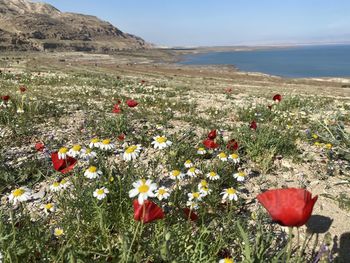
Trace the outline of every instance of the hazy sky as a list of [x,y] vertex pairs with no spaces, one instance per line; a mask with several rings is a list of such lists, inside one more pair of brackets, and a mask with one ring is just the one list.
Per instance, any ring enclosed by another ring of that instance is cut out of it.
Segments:
[[350,41],[350,0],[48,0],[44,1],[53,5],[62,11],[67,11],[95,15],[110,22],[123,31],[137,35],[152,43],[169,46],[215,45],[264,44],[321,42],[341,42]]

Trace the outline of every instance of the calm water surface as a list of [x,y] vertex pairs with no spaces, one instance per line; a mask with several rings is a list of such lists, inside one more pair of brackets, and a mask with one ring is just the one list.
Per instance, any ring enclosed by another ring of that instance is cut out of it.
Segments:
[[203,54],[185,56],[181,64],[192,65],[210,65],[217,64],[234,65],[243,71],[258,72],[285,77],[350,77],[350,45],[338,45],[336,46],[313,46],[276,49],[253,51],[212,52]]

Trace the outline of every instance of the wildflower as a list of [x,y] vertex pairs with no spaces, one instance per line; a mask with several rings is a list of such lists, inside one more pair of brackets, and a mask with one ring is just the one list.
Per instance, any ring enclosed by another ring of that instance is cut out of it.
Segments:
[[151,222],[155,220],[163,219],[164,217],[164,213],[162,209],[154,203],[152,201],[146,200],[141,205],[136,199],[133,201],[134,213],[134,218],[136,221],[140,221],[143,223],[147,223]]
[[75,158],[76,157],[80,155],[82,148],[80,145],[75,145],[68,151],[68,155]]
[[101,200],[105,198],[109,192],[109,190],[107,188],[103,187],[98,189],[97,189],[93,192],[93,196],[97,198],[99,200]]
[[204,197],[211,193],[213,191],[207,186],[202,186],[199,190],[202,196],[203,197]]
[[203,196],[200,192],[190,192],[192,193],[188,193],[189,202],[190,201],[194,200],[197,201],[201,201]]
[[186,204],[186,206],[190,207],[191,210],[195,210],[199,208],[198,203],[194,201],[187,201]]
[[233,200],[237,201],[238,199],[236,192],[236,190],[235,189],[231,187],[231,188],[224,189],[224,191],[220,194],[223,195],[222,199],[223,203],[227,199],[231,201]]
[[[195,221],[199,219],[197,218],[199,218],[197,214],[193,211],[192,210],[196,208],[184,208],[183,211],[186,217],[186,219],[188,219],[192,221]],[[192,201],[191,206],[195,206]]]
[[6,103],[9,101],[10,97],[9,95],[3,95],[5,96],[1,96],[1,99]]
[[22,87],[21,85],[19,89],[21,93],[24,93],[26,90],[26,86],[23,85]]
[[208,149],[215,149],[219,147],[219,146],[215,141],[210,139],[207,139],[203,141],[203,145]]
[[99,148],[100,144],[100,140],[98,138],[95,138],[91,139],[89,146],[91,148],[95,148],[93,147]]
[[255,130],[257,129],[257,124],[255,120],[253,120],[250,124],[250,129]]
[[220,177],[216,172],[212,171],[210,172],[205,176],[208,178],[208,179],[214,181],[220,179]]
[[325,143],[325,148],[329,150],[332,149],[332,144],[328,143],[326,145]]
[[170,172],[169,175],[171,179],[175,180],[179,180],[183,179],[184,175],[181,171],[177,170],[174,170]]
[[234,263],[234,260],[230,258],[226,257],[227,258],[221,259],[220,258],[219,263]]
[[238,181],[240,182],[245,180],[246,174],[246,173],[241,171],[232,175],[234,176],[233,177],[237,179],[237,181]]
[[205,148],[201,147],[199,149],[198,147],[197,154],[202,155],[206,154],[206,152]]
[[107,139],[103,140],[99,145],[99,148],[102,150],[110,150],[114,148],[114,144],[112,143],[111,142],[109,139]]
[[81,152],[81,156],[82,158],[87,160],[91,159],[96,158],[97,155],[96,152],[95,152],[90,148],[86,149],[82,149]]
[[38,141],[35,145],[35,147],[36,151],[41,152],[44,150],[45,146],[43,143],[39,142]]
[[125,135],[126,134],[122,133],[118,135],[117,139],[120,141],[124,141],[125,139]]
[[157,136],[153,138],[155,140],[150,144],[153,144],[155,149],[163,149],[167,147],[172,145],[172,142],[167,139],[167,137],[163,136]]
[[277,103],[278,103],[282,100],[282,96],[279,94],[275,94],[273,97],[273,101]]
[[102,175],[102,171],[96,169],[98,168],[94,166],[90,166],[84,173],[84,176],[88,178],[89,179],[93,179],[97,178]]
[[68,148],[64,147],[63,147],[59,149],[58,154],[58,159],[66,159],[67,154],[68,150]]
[[135,159],[139,156],[141,149],[141,145],[137,144],[139,145],[132,145],[127,148],[123,154],[123,159],[126,161],[130,161]]
[[129,193],[129,197],[132,198],[138,195],[138,201],[141,206],[144,202],[144,201],[148,199],[148,197],[155,197],[155,195],[154,191],[155,191],[157,187],[155,183],[152,183],[152,180],[148,179],[149,180],[142,179],[138,181],[133,183],[132,186],[133,184],[134,189],[130,190]]
[[317,147],[321,147],[322,145],[323,144],[319,142],[315,142],[314,145]]
[[65,179],[62,179],[60,182],[60,188],[64,190],[65,189],[70,185],[70,182]]
[[208,134],[208,136],[207,134],[208,139],[213,140],[217,137],[217,131],[215,130],[211,130]]
[[312,136],[314,139],[318,139],[320,137],[316,134],[312,134]]
[[15,205],[19,202],[24,202],[30,199],[31,197],[31,190],[26,187],[20,187],[12,191],[8,197],[9,201],[13,203]]
[[55,205],[52,203],[48,203],[46,204],[45,205],[44,203],[43,208],[46,214],[48,214],[54,212],[56,209]]
[[156,195],[159,200],[168,199],[168,198],[170,195],[170,190],[168,188],[164,187],[159,187],[157,191],[156,190]]
[[184,164],[184,165],[186,168],[190,168],[194,165],[193,164],[191,160],[186,160]]
[[231,160],[236,164],[238,164],[240,161],[239,155],[234,153],[229,155],[229,159]]
[[129,107],[135,107],[139,104],[138,103],[136,100],[130,99],[126,101],[126,103],[128,106]]
[[187,175],[191,177],[198,177],[196,176],[200,174],[200,170],[195,167],[191,167],[187,172]]
[[117,114],[122,112],[122,109],[121,109],[119,104],[115,104],[113,107],[113,108],[112,112],[114,113],[118,113]]
[[222,161],[226,162],[228,159],[227,160],[227,155],[223,152],[220,153],[216,156]]
[[55,170],[60,172],[64,174],[67,173],[73,169],[77,161],[77,160],[72,157],[68,156],[67,155],[66,159],[61,159],[58,157],[59,153],[57,152],[53,152],[51,155],[51,159]]
[[56,192],[60,191],[61,189],[61,187],[60,182],[54,182],[54,183],[49,186],[51,187],[49,187],[51,191]]
[[226,148],[229,150],[234,151],[238,150],[239,146],[237,141],[234,139],[230,139],[232,140],[228,141]]
[[18,113],[24,113],[24,109],[20,107],[18,107],[17,112]]
[[257,196],[258,201],[262,204],[269,213],[272,219],[279,224],[283,226],[294,226],[298,227],[303,225],[307,222],[311,215],[314,205],[317,200],[318,196],[312,198],[312,194],[308,191],[304,189],[290,188],[286,188],[284,189],[279,189],[269,190]]
[[64,230],[60,227],[58,227],[54,229],[54,234],[56,237],[60,237],[60,236],[64,235]]

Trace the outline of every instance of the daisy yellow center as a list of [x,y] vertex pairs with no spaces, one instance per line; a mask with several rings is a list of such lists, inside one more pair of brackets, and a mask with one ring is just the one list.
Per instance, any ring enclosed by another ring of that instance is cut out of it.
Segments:
[[53,208],[53,204],[51,203],[46,204],[44,207],[47,211],[48,210],[52,208]]
[[158,194],[161,195],[163,195],[167,193],[167,191],[166,190],[161,188],[161,189],[158,190]]
[[54,187],[59,187],[60,183],[59,182],[55,182],[51,185]]
[[62,179],[60,183],[61,184],[63,185],[67,183],[67,180],[63,179]]
[[72,147],[73,151],[80,151],[81,150],[81,146],[79,145],[75,145]]
[[155,139],[157,141],[155,142],[161,143],[165,143],[167,140],[167,138],[163,136],[161,137],[159,137]]
[[191,164],[192,163],[191,160],[187,160],[186,159],[185,164]]
[[319,138],[318,137],[318,135],[314,134],[311,136],[315,139]]
[[238,159],[239,156],[236,154],[231,154],[231,158],[234,159]]
[[244,172],[240,172],[237,174],[241,177],[245,177],[246,175]]
[[138,148],[137,147],[136,145],[131,145],[133,146],[128,147],[125,152],[128,154],[130,154],[134,152],[136,152],[134,151]]
[[236,190],[232,188],[229,188],[225,191],[230,195],[232,195],[236,193]]
[[219,157],[222,158],[226,158],[228,156],[226,154],[222,152],[222,153],[219,154]]
[[216,175],[216,173],[215,172],[211,172],[208,174],[212,177],[215,177]]
[[178,170],[173,170],[172,173],[172,175],[176,177],[180,175],[180,171]]
[[209,188],[207,186],[203,186],[201,189],[202,191],[207,192],[209,191]]
[[234,261],[233,260],[229,258],[225,258],[224,261],[224,263],[234,263]]
[[99,139],[97,138],[95,138],[91,140],[91,143],[98,143],[99,141]]
[[106,145],[110,144],[110,140],[108,139],[106,139],[102,141],[102,144]]
[[86,154],[90,154],[92,151],[92,149],[87,149],[86,152]]
[[198,148],[198,151],[205,151],[205,149],[203,148]]
[[59,228],[56,228],[54,231],[55,236],[59,236],[63,235],[63,229]]
[[193,198],[199,198],[200,197],[200,193],[199,192],[195,192],[193,193],[192,194]]
[[59,149],[59,153],[64,154],[68,152],[68,149],[65,147],[63,147]]
[[322,144],[318,142],[315,142],[314,145],[316,146],[320,146]]
[[201,183],[200,183],[202,187],[206,187],[207,185],[207,181],[206,180],[202,180]]
[[145,184],[144,184],[142,185],[138,188],[138,191],[141,193],[147,193],[149,189],[149,186]]
[[332,144],[329,143],[324,146],[328,149],[331,149],[332,148]]
[[97,192],[98,195],[103,195],[104,193],[104,189],[98,189]]
[[90,171],[88,172],[95,173],[97,171],[97,167],[93,166],[90,166],[88,170]]
[[191,173],[195,173],[196,168],[194,167],[193,167],[189,169],[190,174]]
[[14,197],[18,197],[23,195],[25,192],[26,191],[20,188],[15,190],[14,189],[13,195]]

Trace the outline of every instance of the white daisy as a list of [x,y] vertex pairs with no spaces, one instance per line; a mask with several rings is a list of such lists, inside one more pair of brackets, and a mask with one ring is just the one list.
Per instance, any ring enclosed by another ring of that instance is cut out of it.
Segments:
[[186,206],[190,207],[191,210],[195,210],[198,209],[198,203],[197,203],[194,201],[187,201],[186,204]]
[[44,204],[43,207],[45,214],[48,214],[54,212],[56,210],[56,206],[52,203],[46,203],[48,204]]
[[94,166],[91,166],[85,171],[84,176],[90,179],[94,179],[97,178],[102,175],[102,171],[96,169],[98,168]]
[[66,159],[67,154],[68,150],[68,148],[64,147],[63,147],[59,149],[58,154],[58,159]]
[[60,237],[60,236],[64,235],[64,230],[60,227],[58,227],[54,229],[54,234],[56,237]]
[[141,145],[137,144],[139,145],[132,145],[127,148],[123,154],[123,159],[126,161],[130,161],[136,159],[139,155],[142,148],[141,149]]
[[81,157],[84,159],[88,160],[96,158],[97,155],[96,152],[95,152],[90,148],[88,149],[82,149],[81,152]]
[[220,179],[220,177],[216,172],[212,171],[210,172],[205,176],[208,178],[208,179],[214,181]]
[[60,182],[55,182],[51,184],[49,188],[50,188],[51,191],[56,192],[60,191],[61,189],[61,187]]
[[194,200],[197,201],[201,201],[203,196],[200,192],[190,192],[192,193],[188,193],[189,202],[190,201]]
[[216,156],[222,161],[226,162],[228,159],[227,154],[223,152],[220,153]]
[[221,259],[220,258],[219,263],[234,263],[234,260],[230,258],[226,257],[227,258]]
[[229,159],[231,160],[236,164],[238,164],[240,161],[239,155],[235,153],[233,153],[229,155]]
[[157,191],[156,190],[156,195],[159,200],[168,199],[168,198],[170,195],[170,190],[168,188],[164,187],[159,187]]
[[107,139],[103,140],[99,145],[99,148],[102,150],[110,150],[114,148],[114,144],[112,143],[111,142],[109,139]]
[[197,177],[201,172],[200,170],[195,167],[192,167],[187,171],[187,175],[191,177]]
[[153,138],[155,140],[150,144],[153,144],[155,149],[163,149],[168,147],[172,145],[172,142],[167,139],[167,137],[163,136],[157,136]]
[[107,188],[103,187],[98,189],[97,189],[93,192],[93,196],[97,198],[99,200],[101,200],[105,198],[109,192],[109,190]]
[[197,154],[202,155],[206,154],[206,152],[205,148],[201,147],[199,149],[198,147]]
[[60,182],[60,188],[64,190],[64,189],[68,188],[68,187],[70,184],[70,182],[65,179],[62,179]]
[[237,181],[241,181],[240,182],[245,180],[246,174],[245,172],[240,171],[240,172],[233,174],[233,177],[237,179]]
[[154,191],[156,190],[157,186],[155,183],[152,183],[152,180],[148,179],[149,180],[142,179],[138,181],[133,183],[132,186],[133,184],[134,189],[130,190],[129,193],[129,197],[132,198],[138,195],[138,201],[141,206],[144,202],[144,201],[148,199],[148,197],[155,197],[155,195]]
[[80,155],[81,153],[82,147],[79,145],[75,145],[68,151],[68,155],[74,158]]
[[231,201],[233,200],[237,201],[238,199],[236,192],[236,190],[235,189],[231,187],[231,188],[224,189],[224,191],[220,194],[223,195],[222,198],[222,202],[225,202],[227,199]]
[[184,175],[185,176],[181,171],[177,170],[174,170],[170,172],[169,175],[171,179],[175,180],[179,180],[183,179]]
[[186,168],[190,168],[194,165],[193,164],[191,160],[186,160],[184,164],[184,165]]
[[19,202],[24,202],[30,199],[31,197],[31,191],[29,188],[25,187],[21,187],[12,191],[8,197],[9,201],[13,203],[15,205]]
[[98,138],[95,138],[91,139],[89,146],[91,148],[95,148],[93,147],[99,148],[100,144],[100,140]]
[[198,190],[199,190],[202,196],[205,196],[211,193],[211,189],[209,189],[209,185],[206,180],[201,180],[201,181],[198,186]]

